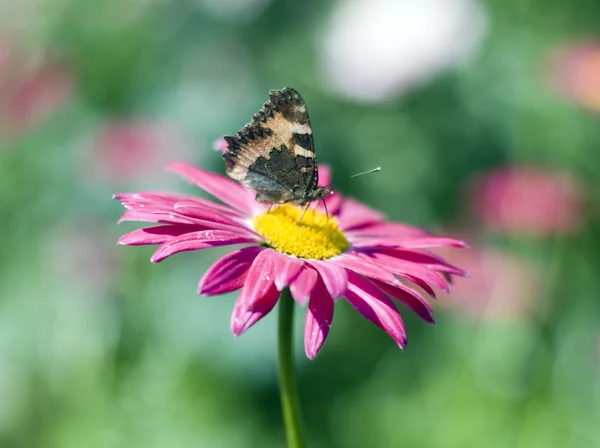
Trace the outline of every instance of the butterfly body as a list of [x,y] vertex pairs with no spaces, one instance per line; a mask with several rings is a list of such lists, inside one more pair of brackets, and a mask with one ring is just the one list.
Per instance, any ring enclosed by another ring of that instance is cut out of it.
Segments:
[[270,99],[245,127],[234,136],[226,137],[227,150],[223,156],[225,160],[227,174],[247,187],[257,192],[256,201],[269,204],[280,204],[291,202],[300,205],[304,205],[316,200],[325,198],[330,192],[327,188],[318,187],[318,174],[312,130],[304,101],[294,89],[286,88],[281,90],[270,90]]

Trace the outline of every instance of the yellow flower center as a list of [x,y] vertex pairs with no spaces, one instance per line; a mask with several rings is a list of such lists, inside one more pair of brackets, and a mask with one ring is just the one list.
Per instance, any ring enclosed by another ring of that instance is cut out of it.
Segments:
[[337,220],[333,217],[328,218],[326,214],[318,210],[313,209],[307,210],[304,214],[304,209],[288,204],[276,207],[267,212],[256,216],[252,219],[256,230],[268,240],[270,246],[281,252],[293,255],[299,258],[314,259],[318,260],[331,258],[344,252],[349,248],[349,244],[343,233],[338,227]]

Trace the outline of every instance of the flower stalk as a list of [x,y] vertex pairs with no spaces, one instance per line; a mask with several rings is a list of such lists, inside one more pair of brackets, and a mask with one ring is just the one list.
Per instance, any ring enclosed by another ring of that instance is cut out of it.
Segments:
[[302,448],[305,446],[304,441],[299,403],[294,365],[293,334],[293,321],[295,304],[288,288],[285,288],[282,293],[279,302],[278,345],[278,370],[280,393],[283,417],[288,448]]

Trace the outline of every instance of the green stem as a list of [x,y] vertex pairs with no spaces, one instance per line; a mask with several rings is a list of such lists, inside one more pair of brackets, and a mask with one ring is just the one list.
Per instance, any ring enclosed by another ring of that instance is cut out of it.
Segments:
[[305,446],[304,442],[297,389],[294,366],[293,345],[293,320],[295,303],[288,289],[286,289],[282,292],[279,302],[278,345],[278,371],[282,409],[288,448],[301,448]]

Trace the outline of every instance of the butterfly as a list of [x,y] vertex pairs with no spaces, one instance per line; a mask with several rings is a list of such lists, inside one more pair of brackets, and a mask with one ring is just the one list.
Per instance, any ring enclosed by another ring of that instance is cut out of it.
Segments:
[[318,173],[313,136],[306,105],[299,93],[293,89],[288,87],[283,89],[269,91],[269,98],[260,111],[253,116],[252,121],[234,136],[223,137],[227,144],[227,150],[223,155],[226,165],[227,174],[247,187],[257,192],[256,201],[267,204],[281,204],[290,202],[299,205],[306,205],[315,200],[322,200],[332,192],[328,188],[318,187]]

